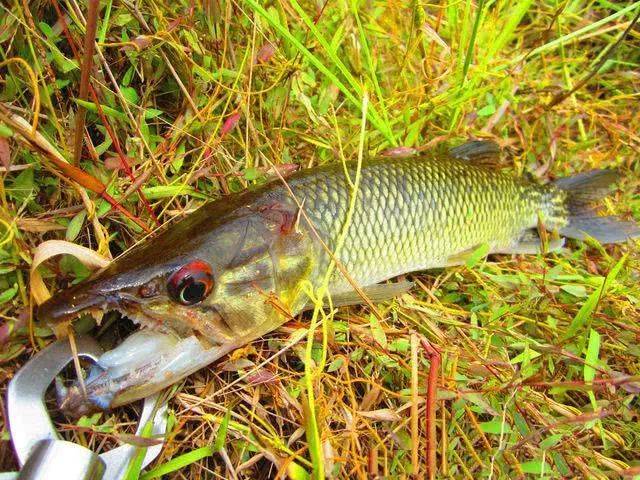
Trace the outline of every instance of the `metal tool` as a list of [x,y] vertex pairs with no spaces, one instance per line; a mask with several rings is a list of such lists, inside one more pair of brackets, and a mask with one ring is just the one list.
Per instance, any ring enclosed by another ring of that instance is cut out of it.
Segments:
[[[21,468],[17,478],[21,480],[118,480],[123,477],[131,460],[140,449],[135,446],[126,444],[99,455],[85,447],[60,439],[49,416],[44,401],[46,391],[60,371],[74,358],[68,341],[62,340],[54,343],[36,355],[15,374],[8,387],[7,398],[8,419],[12,442]],[[136,434],[140,435],[147,424],[152,421],[152,435],[162,435],[166,429],[166,402],[158,405],[160,394],[146,398]],[[77,355],[95,361],[102,353],[101,347],[91,337],[81,336],[76,338]],[[161,452],[162,444],[148,447],[141,467],[147,466]]]

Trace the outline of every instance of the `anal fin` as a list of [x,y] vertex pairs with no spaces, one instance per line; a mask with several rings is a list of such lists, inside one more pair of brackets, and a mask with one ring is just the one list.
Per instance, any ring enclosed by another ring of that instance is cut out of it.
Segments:
[[[544,253],[540,239],[527,241],[521,241],[511,246],[494,253],[513,254],[523,254],[534,255]],[[564,245],[566,240],[562,239],[558,239],[550,240],[546,252],[558,252]]]

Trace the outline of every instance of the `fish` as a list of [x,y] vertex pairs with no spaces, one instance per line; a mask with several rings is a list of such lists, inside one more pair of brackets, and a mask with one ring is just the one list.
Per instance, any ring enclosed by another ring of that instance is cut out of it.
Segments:
[[[427,154],[401,158],[373,158],[360,162],[339,162],[296,172],[289,177],[210,202],[119,257],[89,279],[58,293],[39,307],[37,317],[52,326],[67,325],[81,314],[116,310],[143,327],[92,365],[84,383],[59,388],[59,405],[71,417],[115,407],[149,396],[206,366],[230,352],[274,330],[310,307],[310,298],[323,284],[336,306],[362,303],[363,294],[378,302],[410,289],[410,283],[384,283],[403,274],[464,264],[477,249],[500,254],[535,254],[562,248],[565,238],[580,239],[591,237],[602,243],[620,243],[640,236],[638,224],[613,216],[598,216],[597,204],[621,177],[616,170],[594,170],[543,184],[487,165],[487,158],[499,153],[497,145],[486,141],[471,141],[443,155]],[[540,232],[546,230],[549,241],[541,241]]]

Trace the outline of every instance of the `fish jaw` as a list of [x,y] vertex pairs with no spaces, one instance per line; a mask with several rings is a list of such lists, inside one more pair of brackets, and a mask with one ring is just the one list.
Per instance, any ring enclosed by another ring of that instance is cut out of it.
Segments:
[[120,345],[102,355],[92,367],[82,387],[78,381],[69,388],[57,385],[57,392],[59,408],[66,416],[74,418],[123,405],[149,396],[177,382],[217,360],[237,348],[273,330],[271,325],[255,330],[251,336],[237,339],[220,345],[211,346],[193,336],[181,338],[171,333],[164,333],[146,329],[135,332]]
[[82,286],[78,285],[70,289],[64,291],[46,301],[37,308],[37,318],[53,326],[70,322],[83,313],[102,313],[108,310],[119,308],[119,300],[117,294],[105,294],[93,291]]

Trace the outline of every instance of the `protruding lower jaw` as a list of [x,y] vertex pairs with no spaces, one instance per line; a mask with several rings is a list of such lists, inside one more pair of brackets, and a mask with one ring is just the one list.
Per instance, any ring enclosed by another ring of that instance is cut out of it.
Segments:
[[102,355],[91,369],[84,383],[86,396],[78,382],[69,388],[58,387],[58,399],[61,410],[68,416],[75,417],[124,404],[146,397],[178,381],[219,358],[238,346],[234,344],[212,347],[205,346],[194,336],[181,339],[172,334],[143,329],[134,333],[118,346]]

